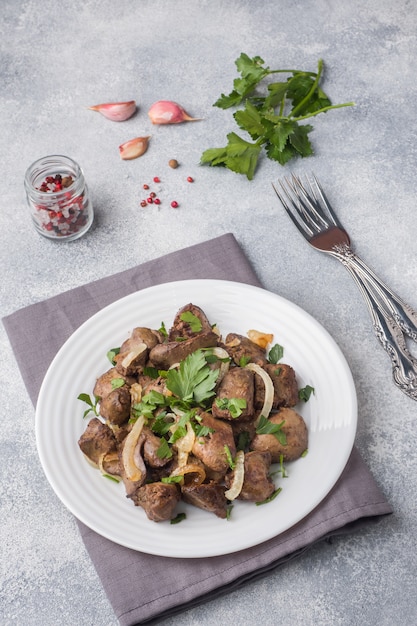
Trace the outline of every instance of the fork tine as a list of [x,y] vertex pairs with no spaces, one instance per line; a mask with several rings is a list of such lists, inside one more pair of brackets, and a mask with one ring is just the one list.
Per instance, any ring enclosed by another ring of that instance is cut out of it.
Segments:
[[304,236],[308,239],[321,232],[328,229],[332,226],[336,226],[343,228],[337,217],[333,211],[329,202],[315,175],[312,173],[311,178],[307,177],[305,185],[299,176],[292,174],[291,179],[285,178],[279,181],[283,194],[279,192],[274,186],[277,195],[293,222]]
[[334,223],[334,225],[342,229],[344,228],[334,212],[330,203],[328,200],[326,195],[321,186],[314,173],[312,173],[312,177],[314,181],[317,190],[321,198],[322,202],[326,208]]
[[283,186],[281,181],[279,181],[285,196],[272,184],[273,188],[281,203],[290,218],[303,237],[307,239],[313,235],[313,232],[303,220],[303,225],[301,225],[300,221],[296,218],[288,203],[286,197],[293,204],[292,198],[288,194],[287,190]]

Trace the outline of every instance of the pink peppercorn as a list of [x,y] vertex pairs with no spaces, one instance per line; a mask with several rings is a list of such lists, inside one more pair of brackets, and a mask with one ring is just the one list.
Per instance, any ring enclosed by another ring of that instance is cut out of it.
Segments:
[[174,208],[178,208],[178,205],[179,207],[177,200],[176,202],[175,200],[171,202],[171,207]]

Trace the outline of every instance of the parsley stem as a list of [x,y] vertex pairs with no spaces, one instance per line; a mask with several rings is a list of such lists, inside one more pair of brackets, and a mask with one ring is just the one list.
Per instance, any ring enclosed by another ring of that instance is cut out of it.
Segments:
[[276,70],[269,70],[266,75],[269,75],[277,73],[284,73],[303,74],[312,76],[316,76],[316,72],[307,71],[303,71],[292,69],[280,69]]
[[315,79],[309,91],[306,95],[293,110],[291,113],[291,117],[296,117],[298,112],[302,110],[309,101],[314,93],[318,85],[323,69],[323,60],[319,58],[318,65],[318,71],[316,75]]
[[299,121],[313,117],[321,113],[325,112],[329,110],[334,109],[351,106],[355,106],[355,102],[346,102],[348,103],[344,103],[335,105],[330,105],[313,112],[306,115],[297,117],[297,121]]

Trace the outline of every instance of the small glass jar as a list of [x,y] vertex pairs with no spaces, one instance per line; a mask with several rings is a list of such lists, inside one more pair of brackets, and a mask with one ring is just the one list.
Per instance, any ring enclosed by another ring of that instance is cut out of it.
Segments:
[[77,239],[87,232],[93,221],[94,214],[87,186],[80,166],[71,158],[61,155],[50,155],[37,160],[27,169],[24,180],[27,202],[34,225],[38,233],[50,239],[70,241]]

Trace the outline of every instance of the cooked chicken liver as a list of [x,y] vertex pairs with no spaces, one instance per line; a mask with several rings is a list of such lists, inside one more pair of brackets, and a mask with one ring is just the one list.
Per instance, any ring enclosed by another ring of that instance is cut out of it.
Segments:
[[231,414],[229,408],[220,408],[215,400],[212,407],[212,412],[215,417],[230,420],[244,420],[253,415],[254,411],[254,373],[250,370],[237,367],[232,367],[227,371],[220,384],[217,394],[217,399],[244,399],[247,407],[243,408],[240,416],[234,418]]
[[176,485],[159,482],[155,482],[146,484],[139,488],[135,493],[130,496],[136,506],[140,506],[144,509],[147,516],[151,521],[159,522],[169,520],[173,518],[175,509],[180,499],[180,493]]
[[185,501],[197,507],[210,512],[223,519],[226,518],[227,510],[227,501],[225,497],[225,487],[215,482],[211,481],[211,482],[198,485],[190,485],[182,487],[182,496]]

